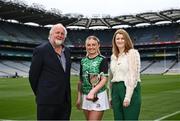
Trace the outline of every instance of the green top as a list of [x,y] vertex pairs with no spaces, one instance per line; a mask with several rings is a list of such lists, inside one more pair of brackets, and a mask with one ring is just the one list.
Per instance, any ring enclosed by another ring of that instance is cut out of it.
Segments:
[[[90,74],[92,78],[92,74],[94,76],[98,76],[99,79],[102,76],[106,76],[108,72],[108,63],[105,57],[101,55],[99,55],[93,58],[86,57],[82,58],[80,65],[80,78],[82,82],[81,90],[83,94],[88,94],[92,88],[92,85],[90,83]],[[98,92],[98,93],[104,91],[106,88],[106,86],[103,86]]]

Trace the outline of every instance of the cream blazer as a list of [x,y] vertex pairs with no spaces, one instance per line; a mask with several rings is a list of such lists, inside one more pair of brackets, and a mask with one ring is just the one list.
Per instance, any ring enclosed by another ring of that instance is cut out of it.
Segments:
[[[109,74],[109,78],[111,81],[112,82],[124,81],[126,87],[126,91],[125,98],[129,100],[130,101],[135,87],[137,86],[137,82],[140,81],[138,82],[142,81],[140,79],[140,56],[139,52],[135,49],[130,49],[125,55],[125,57],[127,61],[128,62],[124,62],[124,64],[129,64],[127,65],[128,69],[124,70],[127,71],[126,77],[123,77],[124,80],[118,80],[118,75],[123,75],[121,74],[117,74],[120,73],[122,72],[118,72],[121,70],[118,70],[117,66],[119,65],[111,65],[114,64],[118,64],[115,62],[119,60],[118,59],[114,54],[111,56],[110,69]],[[116,74],[115,74],[111,72],[115,72]],[[115,80],[117,81],[112,81]]]

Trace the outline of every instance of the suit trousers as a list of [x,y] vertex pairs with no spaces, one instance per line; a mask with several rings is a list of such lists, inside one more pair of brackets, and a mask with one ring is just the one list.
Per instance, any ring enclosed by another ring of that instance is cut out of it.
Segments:
[[123,107],[123,103],[125,96],[126,91],[126,87],[123,81],[119,81],[121,82],[116,82],[112,83],[112,93],[111,91],[112,99],[112,105],[114,116],[114,120],[138,120],[139,114],[140,114],[141,100],[141,89],[140,82],[137,83],[137,85],[134,90],[131,100],[130,105],[127,107]]
[[37,120],[70,120],[70,116],[71,110],[70,106],[68,106],[64,104],[65,105],[53,104],[38,104],[37,107]]

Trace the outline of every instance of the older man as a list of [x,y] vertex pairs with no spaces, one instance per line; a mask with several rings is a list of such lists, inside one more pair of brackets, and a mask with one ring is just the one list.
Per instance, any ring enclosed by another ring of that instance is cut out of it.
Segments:
[[30,65],[29,78],[30,84],[36,98],[37,108],[37,119],[40,120],[68,120],[70,119],[71,107],[71,99],[70,78],[70,71],[71,65],[70,54],[70,50],[63,44],[65,40],[67,34],[67,30],[65,28],[62,24],[55,24],[51,29],[49,33],[49,42],[47,42],[35,48],[33,54],[31,66]]

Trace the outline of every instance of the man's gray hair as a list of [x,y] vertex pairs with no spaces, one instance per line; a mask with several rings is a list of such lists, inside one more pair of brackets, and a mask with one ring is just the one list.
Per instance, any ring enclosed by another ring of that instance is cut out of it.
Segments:
[[53,31],[56,27],[62,27],[64,29],[65,33],[65,39],[67,36],[67,31],[65,27],[60,23],[53,25],[50,30],[49,32],[49,36],[48,39],[50,40],[51,35]]

